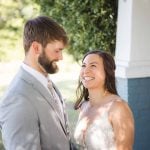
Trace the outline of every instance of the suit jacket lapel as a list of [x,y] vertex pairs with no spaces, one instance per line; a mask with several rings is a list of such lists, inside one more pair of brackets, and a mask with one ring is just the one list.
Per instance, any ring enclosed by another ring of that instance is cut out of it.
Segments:
[[[55,112],[56,116],[61,124],[62,127],[65,133],[66,133],[65,124],[64,120],[59,116],[55,108],[55,104],[56,105],[54,101],[53,102],[53,98],[47,89],[34,77],[22,68],[21,67],[20,75],[21,73],[21,78],[23,79],[30,84],[32,84],[33,88],[37,90],[45,99],[47,102]],[[59,95],[61,98],[60,94]],[[57,91],[58,93],[58,90]]]
[[46,87],[42,86],[44,85],[40,86],[36,83],[32,85],[34,86],[33,87],[37,90],[38,90],[38,91],[45,99],[55,112],[56,116],[56,118],[57,116],[60,122],[63,126],[64,127],[65,127],[65,123],[63,119],[57,112],[56,108],[54,107],[56,107],[56,103],[54,102],[53,98],[50,93],[49,93],[47,89],[44,88]]

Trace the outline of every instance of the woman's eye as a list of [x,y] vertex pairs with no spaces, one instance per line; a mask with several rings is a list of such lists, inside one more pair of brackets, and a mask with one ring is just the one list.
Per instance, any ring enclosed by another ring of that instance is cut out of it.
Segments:
[[85,67],[85,65],[83,63],[81,67]]
[[96,67],[96,65],[91,65],[91,67]]

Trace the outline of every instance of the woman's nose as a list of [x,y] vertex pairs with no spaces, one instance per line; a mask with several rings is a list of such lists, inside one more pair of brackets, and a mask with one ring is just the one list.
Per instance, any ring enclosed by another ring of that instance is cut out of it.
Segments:
[[84,69],[84,73],[88,73],[90,70],[90,69],[87,65]]

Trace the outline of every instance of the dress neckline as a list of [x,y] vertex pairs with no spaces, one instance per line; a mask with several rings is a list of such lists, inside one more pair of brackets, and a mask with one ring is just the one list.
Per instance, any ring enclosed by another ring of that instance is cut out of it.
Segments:
[[113,94],[106,96],[103,101],[104,102],[102,102],[98,104],[93,106],[90,101],[91,100],[87,101],[88,107],[90,107],[94,109],[102,107],[106,105],[107,105],[113,101],[115,101],[118,96]]

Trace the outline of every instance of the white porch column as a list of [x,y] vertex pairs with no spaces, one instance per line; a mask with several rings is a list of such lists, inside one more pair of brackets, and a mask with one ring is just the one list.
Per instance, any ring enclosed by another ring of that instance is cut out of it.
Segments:
[[119,77],[127,78],[144,77],[150,77],[150,0],[119,0],[118,21],[117,37],[116,52],[116,62],[117,66],[116,75]]
[[116,72],[117,82],[117,86],[120,96],[127,100],[133,111],[135,120],[135,139],[134,150],[149,150],[150,146],[150,0],[119,0],[118,18],[117,29],[117,33],[116,50],[115,59],[117,67]]

